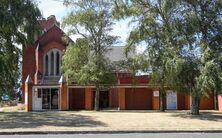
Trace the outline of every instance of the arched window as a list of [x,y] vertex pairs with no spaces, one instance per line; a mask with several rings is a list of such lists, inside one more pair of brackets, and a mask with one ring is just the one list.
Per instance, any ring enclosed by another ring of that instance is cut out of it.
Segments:
[[51,69],[51,73],[49,74],[53,76],[54,74],[54,54],[52,50],[50,57],[51,55],[51,60],[50,64],[51,63],[50,67]]
[[60,50],[56,49],[52,49],[48,52],[47,53],[44,58],[44,75],[47,76],[59,76],[60,74],[61,57],[61,55],[62,55]]
[[60,75],[60,55],[58,51],[56,54],[56,75]]
[[47,77],[49,73],[47,72],[49,71],[48,68],[48,63],[49,65],[48,60],[48,55],[46,55],[45,58],[45,74]]

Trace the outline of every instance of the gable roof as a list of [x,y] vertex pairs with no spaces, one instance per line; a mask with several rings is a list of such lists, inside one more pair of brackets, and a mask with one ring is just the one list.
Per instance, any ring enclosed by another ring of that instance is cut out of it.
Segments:
[[[56,19],[54,15],[52,15],[48,17],[47,20],[43,18],[42,20],[39,20],[39,24],[40,26],[43,30],[43,34],[37,39],[36,43],[39,43],[41,45],[45,45],[53,41],[57,42],[65,46],[67,46],[69,42],[72,42],[71,38],[67,36],[64,32],[59,26],[60,24]],[[65,37],[69,38],[68,39],[68,42],[66,42],[62,39]]]
[[[69,44],[67,43],[63,40],[64,35],[65,36],[67,35],[56,25],[54,25],[45,32],[44,33],[38,40],[38,41],[40,44],[41,45],[45,45],[49,43],[50,42],[54,41],[62,44],[66,46]],[[72,40],[68,37],[71,42]]]
[[[106,56],[111,62],[115,62],[125,60],[127,59],[125,53],[125,47],[123,46],[112,46],[110,50],[107,52]],[[136,54],[131,53],[129,53],[128,57],[132,57]]]
[[55,16],[54,15],[50,15],[47,19],[44,18],[38,21],[41,28],[46,31],[48,30],[54,25],[60,26],[60,23],[57,21]]

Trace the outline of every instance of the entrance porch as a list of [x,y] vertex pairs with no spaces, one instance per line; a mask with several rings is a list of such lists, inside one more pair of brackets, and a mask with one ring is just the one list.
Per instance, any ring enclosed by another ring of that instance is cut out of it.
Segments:
[[60,108],[60,95],[59,88],[57,87],[53,87],[55,88],[51,87],[50,88],[44,87],[33,87],[33,94],[31,95],[33,95],[32,99],[33,97],[32,105],[33,111],[50,110],[59,110]]

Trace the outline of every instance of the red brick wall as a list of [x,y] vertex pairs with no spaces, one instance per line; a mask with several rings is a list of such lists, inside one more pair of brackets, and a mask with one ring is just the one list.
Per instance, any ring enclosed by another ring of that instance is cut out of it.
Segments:
[[119,101],[119,109],[121,110],[125,110],[126,106],[124,105],[126,105],[125,100],[125,88],[118,88],[119,97],[118,95]]
[[36,64],[37,70],[43,74],[43,55],[42,50],[38,49],[40,50],[36,51],[36,58],[37,56],[36,60]]
[[83,88],[69,88],[69,110],[72,110],[85,109],[85,89]]
[[218,95],[218,110],[222,112],[222,95]]
[[[37,68],[39,72],[43,74],[43,57],[47,52],[53,48],[56,48],[62,51],[65,49],[65,46],[59,43],[55,42],[51,42],[44,46],[40,45],[38,52],[37,54],[36,51],[36,45],[32,46],[27,46],[29,47],[24,48],[23,53],[23,57],[22,74],[22,95],[23,93],[22,99],[24,99],[24,92],[25,88],[24,87],[24,83],[28,75],[30,75],[33,80],[35,80],[35,74],[37,70]],[[38,57],[37,59],[35,58]],[[24,103],[24,100],[23,101]]]
[[[202,97],[200,101],[200,110],[213,110],[214,108],[214,94],[212,93],[208,95],[210,96],[208,97]],[[190,110],[191,102],[191,96],[187,94],[185,94],[185,108],[186,110]]]
[[[191,103],[191,99],[190,95],[183,93],[178,93],[177,96],[178,109],[181,110],[190,110]],[[214,98],[213,94],[210,94],[209,97],[202,97],[200,101],[200,110],[213,110],[214,108]]]
[[115,108],[119,107],[119,103],[118,98],[119,94],[118,96],[118,88],[111,88],[109,91],[109,107]]
[[85,88],[85,109],[88,110],[93,110],[93,93],[92,88]]
[[137,109],[148,110],[146,109],[151,110],[153,108],[152,105],[152,97],[153,93],[151,89],[147,88],[126,88],[125,91],[126,99],[125,97],[126,105],[126,109],[130,109],[137,110]]
[[200,101],[200,110],[213,110],[214,108],[214,94],[212,93],[208,95],[210,96],[208,97],[202,97]]
[[185,102],[186,101],[185,98],[185,94],[180,92],[177,92],[177,106],[178,110],[184,110],[186,105]]
[[33,46],[23,47],[23,55],[22,70],[22,101],[24,104],[25,88],[25,81],[28,75],[31,75],[29,76],[33,79],[31,80],[34,80],[34,76],[36,71],[36,67],[35,54],[36,45]]
[[132,83],[141,84],[148,84],[149,82],[149,77],[148,75],[138,76],[133,77],[132,74],[128,73],[118,73],[117,76],[120,84],[134,84]]
[[185,110],[190,110],[191,100],[191,99],[190,95],[186,94],[185,95]]
[[47,52],[54,48],[59,49],[61,51],[63,51],[65,48],[65,46],[57,42],[53,41],[44,46],[42,46],[43,55],[47,54]]
[[43,57],[41,49],[39,47],[38,49],[36,48],[35,52],[36,66],[36,71],[34,80],[34,84],[38,84],[39,82],[42,78],[41,79],[39,75],[41,75],[39,74],[43,75]]

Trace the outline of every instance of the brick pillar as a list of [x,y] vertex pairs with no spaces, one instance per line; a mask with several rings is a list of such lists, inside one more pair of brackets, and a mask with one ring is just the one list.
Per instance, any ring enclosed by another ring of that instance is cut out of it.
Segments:
[[38,44],[35,50],[35,54],[36,64],[36,72],[34,76],[34,84],[36,84],[40,83],[42,78],[41,79],[42,73],[41,74],[42,71],[42,63],[43,65],[42,60],[44,59],[40,58],[43,56],[39,55],[42,53],[39,51],[39,44]]
[[218,110],[222,112],[222,95],[218,95]]
[[191,102],[191,96],[189,94],[185,94],[185,108],[186,110],[190,110]]
[[25,111],[27,112],[32,111],[32,92],[33,82],[29,74],[25,82]]
[[93,93],[92,88],[85,88],[85,109],[88,110],[93,110],[93,100],[94,102],[93,97]]
[[160,102],[159,91],[157,90],[158,91],[153,91],[152,101],[153,105],[153,108],[152,106],[153,110],[159,110],[160,108]]
[[119,98],[119,110],[125,110],[126,109],[125,100],[125,88],[118,88]]
[[68,90],[66,82],[63,76],[62,75],[59,81],[60,87],[60,110],[64,111],[68,110]]

